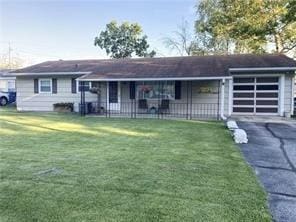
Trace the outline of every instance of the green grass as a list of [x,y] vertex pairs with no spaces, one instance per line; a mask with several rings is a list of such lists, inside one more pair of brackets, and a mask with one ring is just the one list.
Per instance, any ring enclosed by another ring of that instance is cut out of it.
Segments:
[[0,164],[1,173],[0,190],[0,221],[32,222],[37,221],[141,221],[261,221],[270,221],[270,217],[266,204],[266,196],[256,179],[250,167],[246,164],[237,148],[233,143],[230,135],[221,122],[178,121],[168,120],[112,119],[85,117],[69,114],[29,113],[18,113],[10,109],[1,109],[0,116],[1,159]]

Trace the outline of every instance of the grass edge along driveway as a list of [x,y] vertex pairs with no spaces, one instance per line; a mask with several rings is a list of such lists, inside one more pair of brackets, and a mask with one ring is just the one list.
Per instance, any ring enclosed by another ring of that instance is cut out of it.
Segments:
[[221,122],[211,122],[171,120],[111,119],[87,117],[69,114],[37,113],[21,113],[8,109],[1,109],[0,114],[0,158],[1,179],[0,184],[0,221],[145,221],[271,221],[266,202],[266,196],[251,169],[245,162],[237,148],[233,143],[230,135]]

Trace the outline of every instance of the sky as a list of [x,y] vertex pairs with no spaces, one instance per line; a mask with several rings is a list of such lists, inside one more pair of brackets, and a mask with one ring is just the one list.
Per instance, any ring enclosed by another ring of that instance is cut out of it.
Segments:
[[26,65],[34,64],[40,62],[48,60],[69,59],[95,59],[108,58],[104,51],[99,48],[94,46],[94,38],[104,29],[106,24],[113,20],[120,22],[126,21],[139,23],[147,36],[151,49],[157,50],[157,56],[173,56],[177,53],[166,48],[163,42],[164,37],[173,36],[173,33],[182,22],[182,20],[188,21],[193,33],[195,14],[194,6],[198,0],[106,0],[59,0],[0,0],[0,54],[8,53],[9,43],[10,42],[12,56],[20,57],[24,60]]

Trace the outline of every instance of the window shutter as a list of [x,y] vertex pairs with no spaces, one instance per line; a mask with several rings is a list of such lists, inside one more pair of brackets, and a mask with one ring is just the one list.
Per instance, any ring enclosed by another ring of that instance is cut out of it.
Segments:
[[135,97],[136,91],[135,93],[136,90],[135,83],[136,82],[132,81],[130,83],[130,99],[135,99]]
[[57,94],[57,79],[53,78],[55,79],[52,79],[52,92],[53,94]]
[[181,99],[181,81],[175,81],[175,99],[177,100]]
[[34,79],[34,93],[37,94],[39,93],[39,84],[38,79]]
[[77,86],[76,85],[77,83],[75,78],[72,78],[72,81],[71,86],[72,84],[71,88],[72,86],[71,91],[73,93],[77,93]]

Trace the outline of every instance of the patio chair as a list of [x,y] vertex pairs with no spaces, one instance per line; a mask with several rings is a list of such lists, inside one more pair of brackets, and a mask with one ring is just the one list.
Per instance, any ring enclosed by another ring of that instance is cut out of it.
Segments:
[[138,102],[138,107],[139,111],[143,112],[147,112],[148,110],[148,104],[146,99],[139,99]]
[[161,114],[165,113],[169,113],[170,107],[170,100],[166,99],[163,99],[162,98],[161,103],[158,109]]

